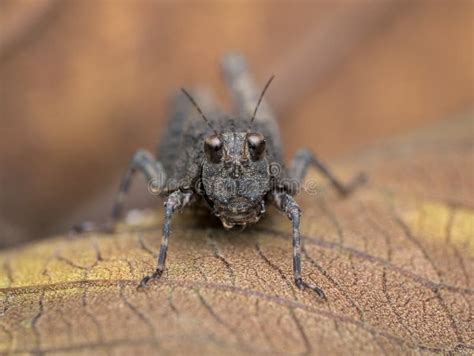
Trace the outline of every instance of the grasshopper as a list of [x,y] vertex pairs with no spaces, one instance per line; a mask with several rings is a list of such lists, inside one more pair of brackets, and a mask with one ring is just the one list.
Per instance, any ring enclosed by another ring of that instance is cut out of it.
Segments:
[[269,80],[260,94],[243,58],[238,52],[224,56],[222,63],[222,71],[235,105],[235,112],[229,115],[223,113],[209,93],[201,90],[191,94],[184,90],[173,101],[170,118],[155,156],[143,149],[138,150],[134,155],[120,185],[113,211],[113,218],[117,219],[122,215],[124,197],[129,189],[132,178],[136,172],[142,173],[152,187],[165,197],[164,210],[164,220],[161,243],[156,270],[144,277],[140,284],[144,288],[152,279],[159,279],[164,272],[173,213],[202,200],[212,213],[220,219],[225,229],[243,228],[258,221],[265,212],[267,204],[273,204],[287,215],[292,225],[293,263],[294,282],[299,289],[312,289],[320,298],[325,299],[325,294],[321,288],[302,279],[301,268],[300,209],[294,197],[310,166],[316,167],[331,183],[341,195],[346,195],[364,180],[361,174],[347,184],[341,183],[321,161],[310,150],[302,149],[297,152],[289,168],[285,168],[278,125],[273,113],[263,97],[273,78]]

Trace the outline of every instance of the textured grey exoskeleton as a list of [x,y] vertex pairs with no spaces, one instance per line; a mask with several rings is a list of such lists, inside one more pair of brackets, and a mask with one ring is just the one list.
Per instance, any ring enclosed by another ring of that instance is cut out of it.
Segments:
[[292,196],[297,192],[296,185],[302,182],[309,165],[313,165],[321,171],[342,195],[349,193],[361,180],[357,178],[347,186],[340,183],[322,163],[309,151],[300,149],[288,170],[284,166],[278,125],[267,103],[262,99],[271,79],[261,94],[247,69],[245,61],[239,54],[230,54],[224,57],[222,65],[224,78],[230,89],[236,111],[231,115],[223,114],[209,95],[203,92],[193,92],[193,96],[184,91],[177,96],[173,104],[170,120],[159,146],[156,158],[146,150],[139,150],[134,156],[121,184],[113,214],[115,219],[121,215],[123,198],[129,187],[134,172],[142,172],[148,181],[166,197],[164,208],[164,223],[157,269],[142,280],[141,285],[145,286],[150,280],[159,278],[164,271],[170,233],[170,226],[173,213],[200,200],[204,200],[212,213],[219,218],[226,229],[245,226],[257,222],[265,211],[266,204],[273,204],[287,215],[292,224],[293,252],[293,267],[295,283],[300,289],[309,288],[315,291],[321,298],[325,298],[323,291],[318,287],[305,282],[301,275],[300,208]]

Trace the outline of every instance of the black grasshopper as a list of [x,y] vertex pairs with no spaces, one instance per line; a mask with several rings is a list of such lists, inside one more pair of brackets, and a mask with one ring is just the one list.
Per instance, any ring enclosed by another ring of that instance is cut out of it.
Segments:
[[185,91],[177,96],[173,104],[169,123],[159,144],[156,158],[144,149],[136,152],[121,183],[113,213],[115,219],[121,215],[124,195],[128,191],[134,172],[141,172],[152,186],[167,198],[164,204],[164,222],[157,268],[154,272],[142,279],[141,286],[145,286],[150,280],[160,278],[164,270],[173,213],[204,199],[212,213],[219,218],[226,229],[237,227],[243,228],[249,224],[256,223],[264,213],[266,205],[271,203],[287,214],[292,224],[294,281],[300,289],[311,288],[322,298],[326,297],[321,289],[304,281],[301,275],[300,208],[293,198],[310,165],[319,169],[342,195],[346,195],[361,181],[360,176],[347,185],[342,184],[308,149],[298,151],[289,169],[284,166],[278,124],[263,96],[273,76],[260,94],[252,77],[248,72],[244,58],[238,54],[230,54],[224,57],[222,64],[223,75],[232,95],[236,111],[231,115],[226,115],[221,112],[208,93],[196,91],[192,96]]

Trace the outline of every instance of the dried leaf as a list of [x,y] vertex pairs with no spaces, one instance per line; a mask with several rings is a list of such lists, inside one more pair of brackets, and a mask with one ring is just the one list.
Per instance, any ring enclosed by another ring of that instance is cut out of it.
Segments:
[[[62,236],[1,253],[0,258],[3,268],[0,274],[0,352],[68,353],[144,353],[158,350],[164,353],[287,353],[341,354],[450,352],[474,352],[474,331],[472,317],[474,302],[473,275],[474,245],[473,216],[474,196],[472,120],[465,120],[380,146],[336,167],[341,176],[348,177],[358,170],[366,170],[372,182],[347,199],[341,199],[328,187],[315,196],[303,192],[299,197],[303,211],[302,230],[304,237],[303,275],[324,288],[329,301],[322,303],[311,292],[295,289],[292,279],[290,226],[285,216],[271,209],[267,218],[253,228],[240,233],[226,232],[203,211],[186,212],[175,219],[166,274],[146,291],[138,292],[135,287],[142,276],[153,269],[160,240],[161,211],[131,212],[114,235],[92,233],[73,238]],[[317,177],[313,172],[307,182]]]

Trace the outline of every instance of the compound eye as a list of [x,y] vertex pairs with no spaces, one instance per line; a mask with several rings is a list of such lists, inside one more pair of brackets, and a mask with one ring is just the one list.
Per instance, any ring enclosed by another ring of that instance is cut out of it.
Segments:
[[253,161],[256,161],[262,159],[265,153],[266,144],[265,139],[263,135],[259,133],[250,133],[248,134],[247,135],[247,141],[249,149],[250,155]]
[[219,136],[214,134],[214,135],[209,136],[205,141],[204,146],[205,153],[208,160],[213,163],[218,163],[222,160],[223,152],[223,143],[220,137]]

